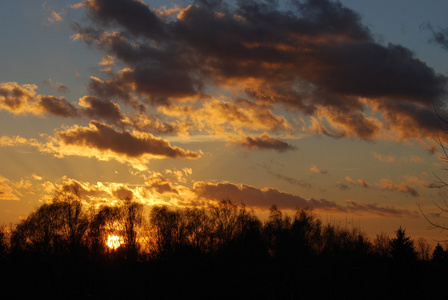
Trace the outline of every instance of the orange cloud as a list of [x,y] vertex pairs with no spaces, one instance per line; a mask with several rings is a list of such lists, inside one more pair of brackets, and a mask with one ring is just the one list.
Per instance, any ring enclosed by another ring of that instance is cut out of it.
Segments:
[[248,130],[254,130],[287,131],[291,130],[291,126],[283,116],[279,116],[273,113],[270,106],[255,103],[241,99],[236,99],[232,102],[220,99],[210,99],[205,103],[198,103],[178,105],[162,106],[158,108],[158,112],[170,117],[174,117],[183,123],[191,123],[194,130],[205,131],[211,134],[216,134],[224,136],[234,135],[241,136],[241,131]]
[[347,176],[345,179],[350,183],[353,184],[358,185],[365,188],[369,188],[370,186],[370,184],[369,184],[363,180],[361,179],[356,180],[358,181],[353,180],[351,177]]
[[424,161],[424,158],[414,155],[411,155],[410,157],[410,161],[416,163],[420,163]]
[[165,178],[162,176],[158,176],[155,178],[149,179],[147,182],[148,189],[152,189],[156,191],[156,192],[160,194],[169,193],[179,194],[179,193],[177,189],[173,187],[173,183],[169,180]]
[[70,5],[70,8],[74,9],[77,10],[75,9],[79,9],[84,5],[82,4],[84,3],[80,2],[78,3],[77,3]]
[[277,138],[273,138],[266,132],[258,137],[247,137],[242,141],[240,143],[242,147],[252,150],[275,150],[280,152],[284,152],[290,150],[294,150],[295,147]]
[[200,157],[200,153],[182,149],[171,145],[168,141],[155,137],[148,133],[135,131],[131,132],[127,130],[119,131],[115,130],[112,126],[96,121],[91,121],[89,127],[83,127],[76,125],[72,127],[57,131],[55,137],[46,136],[48,141],[44,144],[34,139],[26,139],[18,136],[13,138],[6,136],[0,137],[0,146],[9,146],[26,145],[36,147],[42,152],[51,153],[58,157],[69,156],[73,156],[94,157],[98,159],[107,161],[113,159],[123,163],[128,163],[135,168],[142,170],[146,170],[146,165],[150,159],[171,158],[180,158],[195,159]]
[[327,172],[326,170],[322,170],[318,168],[314,165],[313,164],[310,168],[310,172],[311,171],[315,173],[322,174],[326,174]]
[[395,161],[396,160],[396,156],[388,155],[384,155],[379,153],[373,152],[374,157],[378,160],[384,162],[391,163]]
[[36,92],[37,86],[33,84],[28,84],[20,85],[15,82],[2,82],[0,85],[0,108],[16,115],[23,114],[29,114],[42,117],[46,113],[62,117],[74,117],[79,116],[77,109],[63,97],[59,98],[55,96],[39,95]]
[[0,176],[0,200],[20,200],[20,199],[17,194],[17,190],[16,192],[11,186],[11,183],[7,178]]
[[77,190],[84,201],[97,206],[104,204],[117,204],[121,200],[130,199],[148,205],[178,205],[182,202],[182,198],[188,198],[184,191],[185,187],[174,188],[171,182],[159,174],[155,173],[151,177],[145,184],[137,185],[127,185],[122,183],[110,182],[106,183],[102,182],[98,182],[94,184],[88,183],[65,177],[61,178],[60,183],[54,188],[57,190],[70,191]]
[[407,194],[413,197],[418,197],[419,195],[418,191],[405,182],[401,182],[400,184],[396,184],[393,182],[387,179],[381,179],[379,185],[380,186],[382,190],[396,191]]
[[57,134],[63,144],[66,145],[89,149],[95,149],[101,152],[110,152],[132,158],[142,157],[146,155],[157,157],[186,158],[198,158],[200,154],[193,152],[184,150],[177,147],[173,147],[166,141],[144,132],[117,131],[109,125],[95,121],[91,121],[89,127],[83,127],[75,126],[64,131],[58,131]]

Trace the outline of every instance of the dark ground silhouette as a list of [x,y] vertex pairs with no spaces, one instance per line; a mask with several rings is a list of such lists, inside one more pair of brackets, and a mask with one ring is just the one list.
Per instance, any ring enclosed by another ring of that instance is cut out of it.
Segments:
[[[3,299],[43,298],[82,299],[244,299],[377,299],[427,298],[445,295],[448,265],[448,252],[439,244],[428,258],[421,249],[429,249],[419,241],[420,251],[402,227],[398,228],[393,238],[381,234],[372,242],[356,228],[343,228],[333,225],[325,225],[309,210],[299,210],[292,216],[285,215],[273,205],[268,221],[262,222],[244,206],[226,200],[206,209],[190,208],[171,210],[166,207],[153,207],[147,219],[144,215],[142,205],[127,199],[117,206],[104,206],[96,209],[88,208],[82,204],[78,192],[58,193],[52,202],[42,205],[18,225],[0,230],[0,279]],[[114,249],[107,246],[108,238],[113,235],[119,236],[122,244]]]

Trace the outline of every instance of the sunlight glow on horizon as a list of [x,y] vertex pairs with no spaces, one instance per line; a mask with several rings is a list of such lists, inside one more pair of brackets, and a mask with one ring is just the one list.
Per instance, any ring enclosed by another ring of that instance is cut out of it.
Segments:
[[107,243],[106,243],[109,248],[113,250],[115,250],[119,247],[124,243],[124,241],[123,237],[115,235],[109,235],[108,238]]

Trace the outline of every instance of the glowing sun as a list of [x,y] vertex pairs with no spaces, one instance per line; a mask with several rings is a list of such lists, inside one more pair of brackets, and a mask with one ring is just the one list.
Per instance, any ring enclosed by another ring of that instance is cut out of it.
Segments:
[[116,249],[121,246],[124,242],[123,237],[115,235],[110,235],[108,236],[107,245],[108,247],[115,250]]

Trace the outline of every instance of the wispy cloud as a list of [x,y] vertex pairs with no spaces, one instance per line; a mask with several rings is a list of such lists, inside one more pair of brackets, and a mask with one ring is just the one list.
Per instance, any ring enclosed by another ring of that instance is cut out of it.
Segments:
[[16,191],[15,190],[11,185],[11,183],[7,178],[0,176],[0,200],[19,200],[19,198]]
[[339,181],[336,183],[336,186],[341,190],[346,190],[351,188],[347,185]]
[[258,137],[246,137],[240,144],[245,148],[253,150],[255,149],[260,150],[273,150],[283,152],[290,150],[294,150],[295,147],[285,142],[280,140],[281,139],[271,137],[268,133],[264,133]]
[[359,213],[366,212],[371,214],[375,214],[390,217],[399,217],[406,216],[412,218],[418,218],[419,216],[418,212],[409,210],[396,208],[392,206],[382,206],[375,204],[367,204],[358,202],[351,200],[346,201],[348,207],[351,211]]
[[396,158],[396,156],[392,155],[384,155],[379,153],[373,152],[373,156],[378,160],[384,162],[390,163],[395,162]]
[[311,184],[303,180],[299,180],[295,178],[288,176],[285,175],[278,172],[274,172],[270,167],[264,164],[260,165],[258,165],[267,171],[267,173],[268,173],[281,180],[283,180],[291,184],[300,186],[304,188],[311,188],[312,186]]
[[326,174],[327,172],[327,170],[322,170],[318,168],[313,164],[310,168],[310,172],[311,171],[315,173],[322,174]]
[[413,197],[418,197],[419,195],[418,191],[414,188],[408,184],[404,182],[402,182],[399,184],[397,184],[387,179],[381,179],[379,185],[380,186],[382,190],[397,191],[402,193],[407,194]]
[[369,184],[363,180],[362,179],[358,179],[357,181],[354,180],[350,177],[348,176],[344,179],[346,179],[346,181],[352,184],[360,186],[365,188],[369,188],[370,186],[370,184]]
[[81,9],[79,8],[83,7],[83,3],[82,2],[78,2],[80,3],[77,3],[70,5],[70,8],[75,9]]
[[340,205],[335,202],[324,199],[305,199],[299,196],[283,192],[273,188],[268,188],[258,189],[252,186],[244,185],[238,185],[231,183],[214,183],[201,181],[195,183],[193,190],[199,198],[217,201],[225,199],[229,199],[233,201],[243,203],[251,207],[255,207],[259,209],[268,209],[271,205],[275,204],[284,209],[294,209],[309,208],[321,211],[329,211],[343,213],[350,212],[362,214],[369,214],[392,217],[406,217],[413,218],[418,217],[417,211],[411,211],[403,209],[399,209],[392,206],[382,206],[375,204],[366,204],[350,200],[346,202],[346,205]]

